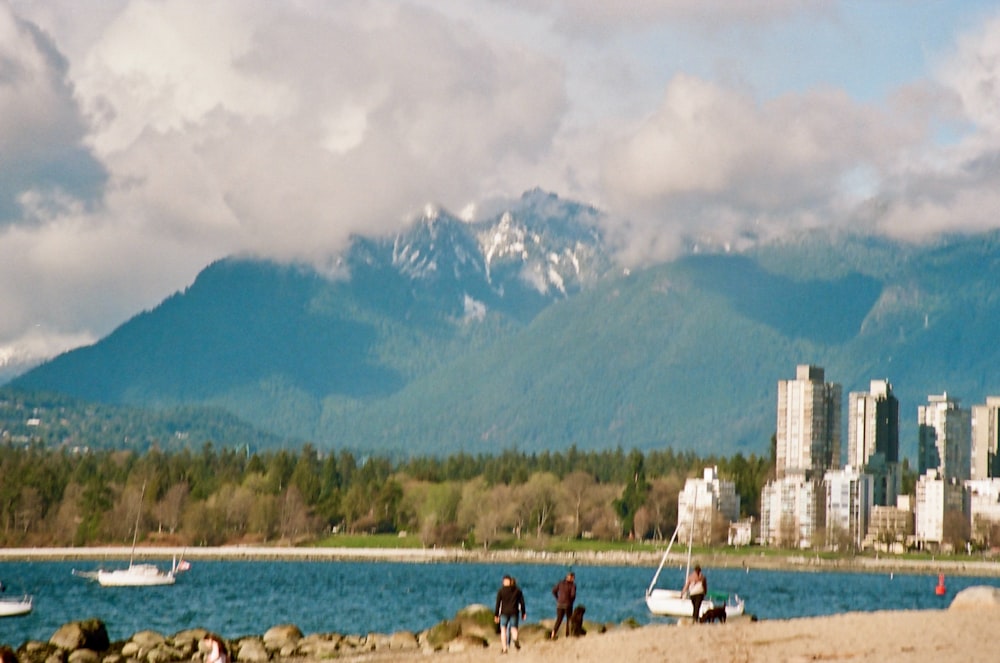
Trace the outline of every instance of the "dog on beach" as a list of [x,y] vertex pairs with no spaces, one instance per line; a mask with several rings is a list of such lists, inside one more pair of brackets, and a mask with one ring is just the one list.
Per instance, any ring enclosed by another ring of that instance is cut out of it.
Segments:
[[707,623],[718,622],[725,623],[727,618],[725,605],[721,606],[717,606],[705,611],[700,617],[699,622],[702,623]]
[[586,608],[581,605],[575,608],[569,618],[570,632],[571,637],[580,637],[586,635],[586,631],[583,625]]

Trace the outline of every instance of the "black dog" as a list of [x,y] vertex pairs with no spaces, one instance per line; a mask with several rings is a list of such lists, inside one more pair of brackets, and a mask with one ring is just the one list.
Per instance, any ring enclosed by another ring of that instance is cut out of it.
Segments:
[[725,623],[727,618],[725,605],[722,606],[714,607],[704,612],[701,616],[699,620],[700,623],[710,623],[718,621],[718,622]]
[[576,607],[569,618],[570,634],[573,637],[578,637],[586,635],[586,631],[583,625],[584,619],[584,615],[586,608],[581,605]]

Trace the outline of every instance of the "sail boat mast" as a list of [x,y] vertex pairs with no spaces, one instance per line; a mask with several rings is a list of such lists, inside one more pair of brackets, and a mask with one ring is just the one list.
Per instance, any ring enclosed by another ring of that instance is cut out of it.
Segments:
[[690,574],[693,540],[695,521],[697,517],[697,507],[698,489],[696,485],[694,498],[691,510],[691,515],[689,521],[689,536],[687,556],[687,565],[685,575],[685,584]]
[[141,516],[142,505],[146,484],[144,480],[142,485],[134,529],[133,534],[133,540],[131,549],[129,567],[133,566],[135,553],[137,542],[137,534]]

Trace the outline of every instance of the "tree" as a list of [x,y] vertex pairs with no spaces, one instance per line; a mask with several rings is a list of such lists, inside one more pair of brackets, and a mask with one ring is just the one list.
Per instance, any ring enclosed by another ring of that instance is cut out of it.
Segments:
[[[134,534],[137,538],[143,527],[142,518],[142,510],[143,506],[141,501],[142,489],[134,486],[127,486],[120,490],[104,520],[104,534],[111,540],[124,544],[131,544]],[[136,531],[137,523],[140,529]]]
[[299,492],[306,504],[311,505],[318,503],[322,490],[320,475],[320,466],[316,451],[310,443],[303,446],[290,477],[290,482]]
[[579,538],[582,533],[581,523],[584,505],[593,492],[595,481],[591,475],[582,471],[574,471],[564,477],[562,483],[562,493],[566,506],[565,511],[570,514],[572,524],[569,533],[572,538]]
[[634,523],[635,514],[644,502],[649,489],[649,485],[646,480],[644,465],[644,459],[641,453],[633,450],[629,457],[632,470],[630,478],[621,496],[614,504],[616,510],[621,519],[622,525],[631,538],[635,538]]
[[43,511],[43,504],[41,495],[37,489],[31,486],[27,486],[22,492],[17,502],[14,521],[15,529],[20,535],[26,535],[41,523]]
[[285,492],[280,500],[279,521],[279,532],[281,539],[293,542],[311,533],[310,519],[307,506],[296,486],[292,485]]
[[51,524],[49,528],[52,544],[59,546],[76,546],[84,544],[80,537],[80,526],[83,520],[79,505],[82,501],[83,488],[79,484],[71,483],[63,490],[63,498],[54,509],[54,515],[50,510]]
[[555,475],[547,472],[534,473],[525,484],[519,488],[521,508],[519,510],[535,530],[536,537],[541,538],[544,533],[551,533],[555,514],[558,503],[557,494],[558,496],[559,480]]
[[153,513],[156,520],[158,530],[166,529],[168,533],[173,534],[178,531],[181,524],[184,508],[190,491],[187,482],[179,482],[169,487],[164,495],[153,507]]
[[943,527],[943,543],[949,544],[953,550],[964,550],[970,539],[970,535],[971,525],[969,520],[961,510],[949,510],[944,514]]
[[655,538],[662,540],[668,538],[667,533],[671,533],[677,528],[679,495],[682,489],[682,479],[674,474],[668,477],[653,479],[650,483],[650,488],[643,506],[648,510],[649,524]]

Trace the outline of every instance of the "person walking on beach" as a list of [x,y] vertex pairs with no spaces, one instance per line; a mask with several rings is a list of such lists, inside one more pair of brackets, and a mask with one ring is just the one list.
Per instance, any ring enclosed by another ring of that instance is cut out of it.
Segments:
[[557,638],[560,625],[563,619],[566,618],[566,632],[567,638],[570,634],[570,617],[572,613],[576,595],[575,574],[571,571],[560,581],[553,587],[552,593],[556,600],[556,618],[554,626],[550,636],[553,640]]
[[502,585],[497,594],[494,614],[496,623],[500,625],[499,631],[501,647],[501,653],[507,653],[512,641],[516,649],[520,649],[518,634],[519,618],[522,620],[526,619],[526,607],[523,593],[514,580],[510,575],[503,575]]
[[688,576],[682,591],[682,595],[688,595],[692,602],[694,624],[699,622],[701,604],[707,592],[707,580],[701,569],[700,565],[696,565],[693,570]]

